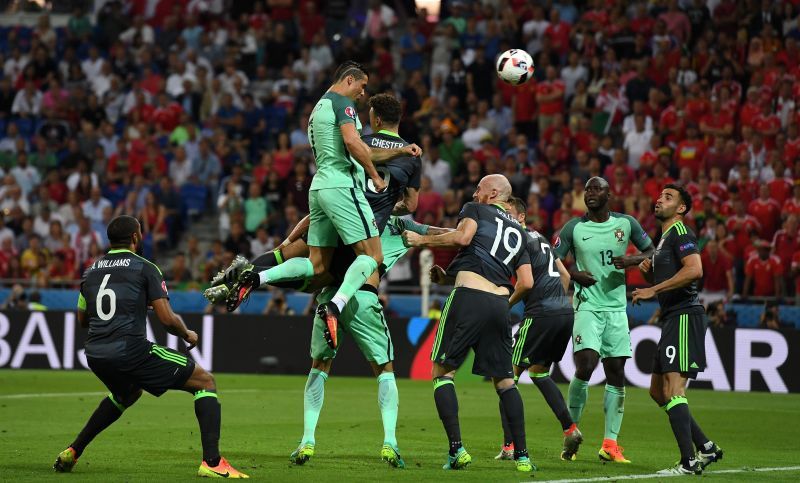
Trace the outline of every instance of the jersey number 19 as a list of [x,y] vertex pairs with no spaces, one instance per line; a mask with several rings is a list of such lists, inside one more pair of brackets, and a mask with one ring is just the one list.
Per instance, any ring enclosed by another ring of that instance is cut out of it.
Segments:
[[[509,226],[503,231],[503,221],[499,218],[495,217],[495,221],[497,222],[497,231],[490,253],[493,257],[498,258],[497,253],[501,239],[502,238],[504,248],[508,253],[507,257],[503,260],[503,264],[508,264],[511,260],[519,251],[523,245],[523,241],[519,234],[520,233],[511,226]],[[515,235],[516,241],[515,246],[510,244],[511,234]]]

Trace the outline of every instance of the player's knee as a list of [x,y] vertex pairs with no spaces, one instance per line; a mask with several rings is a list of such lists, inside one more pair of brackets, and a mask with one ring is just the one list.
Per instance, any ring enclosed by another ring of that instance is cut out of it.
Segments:
[[198,381],[199,389],[210,391],[216,391],[216,383],[213,374],[207,371],[203,371],[203,372],[200,376]]
[[649,394],[651,398],[657,405],[662,406],[663,404],[663,390],[660,388],[651,386],[649,390]]
[[143,392],[140,388],[138,390],[130,394],[123,397],[120,397],[118,402],[123,406],[127,408],[131,407],[141,396]]
[[588,360],[582,360],[580,361],[576,360],[576,369],[575,376],[582,380],[588,381],[591,377],[596,365],[592,363],[594,361]]
[[375,261],[378,266],[382,264],[384,259],[381,250],[376,253],[371,255],[372,257]]

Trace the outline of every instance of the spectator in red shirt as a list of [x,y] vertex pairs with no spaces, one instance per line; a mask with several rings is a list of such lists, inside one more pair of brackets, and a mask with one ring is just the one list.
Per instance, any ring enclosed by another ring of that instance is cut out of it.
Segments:
[[424,176],[421,181],[417,209],[415,217],[419,222],[425,222],[426,215],[430,214],[434,225],[440,224],[444,211],[444,202],[442,196],[437,192],[432,190],[432,185],[429,177]]
[[691,169],[693,177],[697,177],[700,171],[705,169],[704,159],[706,154],[707,146],[705,142],[698,138],[698,130],[697,125],[693,123],[688,123],[686,131],[686,139],[679,142],[675,150],[675,163],[679,169],[686,167]]
[[768,185],[761,184],[759,190],[759,198],[751,201],[748,207],[748,214],[752,216],[759,221],[760,225],[759,236],[764,239],[771,239],[780,225],[781,211],[781,207],[774,199],[770,198],[770,193]]
[[800,251],[798,251],[793,254],[791,265],[791,276],[794,282],[795,296],[795,304],[800,303]]
[[680,93],[674,98],[674,102],[661,113],[659,124],[660,131],[667,133],[665,141],[674,146],[684,136],[686,124],[686,98]]
[[563,110],[565,87],[564,81],[557,77],[558,72],[554,66],[548,66],[546,69],[546,80],[536,84],[536,100],[539,107],[538,119],[539,127],[539,132],[543,134],[554,122],[556,117],[562,115]]
[[717,240],[713,239],[708,241],[701,254],[701,260],[703,268],[703,287],[700,296],[705,304],[709,304],[720,300],[730,300],[734,292],[733,262],[729,255],[720,250],[720,244]]
[[800,249],[800,243],[798,243],[798,219],[797,215],[789,215],[783,223],[782,228],[775,233],[772,243],[773,252],[781,261],[784,267],[790,267],[794,253]]
[[785,177],[785,171],[783,161],[779,158],[773,159],[772,170],[774,174],[774,178],[767,183],[771,197],[781,206],[789,199],[792,193],[794,179],[790,177]]
[[760,232],[761,226],[758,220],[750,215],[746,214],[743,201],[738,199],[733,202],[734,215],[729,217],[726,223],[726,227],[728,231],[733,237],[735,241],[735,251],[731,254],[736,258],[742,258],[744,247],[750,244],[752,234]]
[[793,197],[787,200],[786,201],[783,206],[783,213],[785,214],[792,215],[790,214],[800,215],[800,184],[796,180],[793,189]]
[[653,204],[658,199],[664,185],[674,182],[672,178],[667,175],[666,162],[661,159],[653,166],[653,176],[648,178],[644,183],[644,192],[651,197]]
[[752,126],[755,131],[763,135],[764,145],[768,151],[775,148],[775,136],[780,132],[781,126],[780,118],[772,111],[772,106],[768,103],[762,103],[761,108],[761,112],[752,119]]
[[779,258],[774,255],[770,255],[770,247],[769,243],[763,240],[758,240],[755,244],[757,248],[757,255],[751,257],[747,262],[745,266],[745,280],[742,294],[743,298],[747,298],[751,293],[751,288],[754,296],[764,297],[781,296],[782,292],[782,280],[784,271],[783,266]]
[[718,97],[712,97],[711,102],[711,111],[700,119],[700,130],[706,137],[706,142],[714,137],[727,137],[733,134],[734,121],[731,114],[722,110],[720,101]]
[[560,12],[556,7],[550,10],[550,24],[545,30],[543,36],[549,39],[552,49],[564,58],[569,51],[570,45],[570,25],[560,19]]

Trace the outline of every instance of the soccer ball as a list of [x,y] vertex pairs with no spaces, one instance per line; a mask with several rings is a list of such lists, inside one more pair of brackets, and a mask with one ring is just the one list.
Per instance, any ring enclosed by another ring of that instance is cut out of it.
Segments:
[[520,85],[525,83],[532,77],[534,70],[534,64],[532,58],[526,51],[519,49],[510,49],[503,53],[498,57],[496,67],[497,75],[505,82],[514,85]]

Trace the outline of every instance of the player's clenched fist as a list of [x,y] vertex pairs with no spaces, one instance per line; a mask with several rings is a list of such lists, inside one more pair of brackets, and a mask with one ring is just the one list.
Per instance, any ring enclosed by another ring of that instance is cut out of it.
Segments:
[[406,230],[407,231],[403,231],[401,235],[405,246],[408,247],[412,247],[419,246],[420,238],[421,240],[421,235],[417,234],[417,233]]
[[197,344],[199,338],[197,332],[188,329],[186,335],[184,336],[184,340],[187,344],[187,349],[192,350]]
[[378,174],[377,173],[373,176],[371,176],[371,180],[372,180],[374,186],[375,192],[380,193],[384,191],[387,187],[387,185],[383,178]]
[[651,259],[647,258],[640,263],[638,267],[641,272],[646,274],[650,272],[652,268],[652,264]]
[[403,149],[407,154],[411,156],[418,157],[422,155],[422,149],[416,144],[412,144],[405,146]]
[[446,277],[446,273],[444,269],[437,265],[433,265],[430,270],[430,277],[432,282],[438,284],[444,284]]

